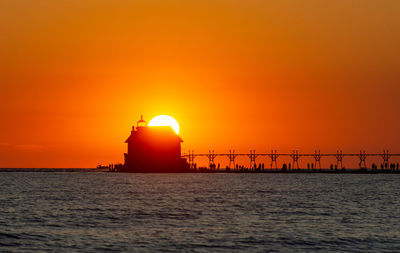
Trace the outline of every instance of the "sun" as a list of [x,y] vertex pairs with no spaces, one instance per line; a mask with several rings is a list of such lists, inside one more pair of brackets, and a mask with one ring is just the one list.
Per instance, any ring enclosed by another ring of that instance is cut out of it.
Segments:
[[179,134],[179,125],[177,121],[172,117],[167,115],[159,115],[150,120],[150,121],[148,124],[148,126],[169,126],[177,133],[175,134]]

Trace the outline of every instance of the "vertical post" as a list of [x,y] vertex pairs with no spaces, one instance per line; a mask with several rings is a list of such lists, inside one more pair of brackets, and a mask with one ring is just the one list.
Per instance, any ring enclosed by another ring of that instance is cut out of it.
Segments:
[[215,163],[214,161],[215,157],[214,150],[210,151],[212,150],[209,150],[209,153],[207,157],[208,157],[209,161],[209,168],[211,169],[215,169]]
[[277,159],[279,155],[277,154],[277,150],[273,151],[275,150],[271,150],[271,156],[270,154],[271,160],[271,170],[273,167],[274,162],[277,170],[278,167],[277,164]]
[[194,153],[193,149],[191,152],[189,149],[189,167],[193,169],[194,167]]
[[336,155],[337,163],[337,168],[339,168],[339,163],[340,165],[340,169],[344,168],[343,167],[342,161],[343,159],[343,154],[341,150],[340,151],[338,150]]
[[387,168],[388,167],[389,159],[390,157],[389,152],[388,150],[384,150],[383,153],[382,157],[384,162],[384,168]]
[[249,169],[253,169],[256,164],[256,161],[255,163],[257,155],[255,154],[255,150],[250,150],[250,154],[248,156],[250,159],[250,165]]
[[229,162],[229,166],[230,170],[232,167],[231,167],[233,163],[234,168],[236,167],[235,160],[235,159],[237,155],[235,155],[235,150],[229,150],[229,152],[228,157],[230,161]]
[[295,163],[297,167],[298,170],[299,168],[298,160],[299,158],[298,150],[293,150],[293,154],[291,156],[293,160],[293,170],[295,167]]
[[366,151],[360,151],[360,156],[359,154],[360,162],[360,169],[366,169],[367,165],[366,167],[366,157],[367,159]]
[[321,164],[320,162],[321,158],[321,154],[319,149],[317,153],[316,149],[315,152],[314,156],[315,162],[315,167],[316,169],[318,163],[318,168],[321,169]]

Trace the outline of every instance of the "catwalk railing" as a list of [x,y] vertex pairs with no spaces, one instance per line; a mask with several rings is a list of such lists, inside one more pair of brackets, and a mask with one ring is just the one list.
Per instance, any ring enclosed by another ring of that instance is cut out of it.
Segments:
[[383,153],[367,153],[363,150],[358,153],[343,153],[343,151],[339,150],[335,153],[322,153],[318,150],[313,153],[299,153],[297,149],[290,153],[278,153],[277,150],[272,150],[271,153],[258,153],[254,150],[252,150],[248,153],[235,153],[235,150],[229,150],[229,153],[215,153],[213,149],[206,153],[196,153],[192,150],[181,156],[187,158],[190,165],[193,168],[195,164],[195,157],[208,157],[210,168],[215,167],[215,158],[220,157],[227,157],[229,160],[229,168],[235,168],[236,164],[236,158],[241,156],[249,158],[250,164],[249,168],[253,168],[256,163],[256,159],[260,157],[269,157],[271,161],[271,165],[270,168],[272,169],[274,165],[277,170],[278,166],[277,162],[279,157],[289,157],[292,161],[293,169],[299,168],[299,159],[306,157],[312,157],[315,162],[315,168],[321,169],[321,159],[325,157],[334,157],[336,160],[336,168],[341,169],[343,168],[343,159],[346,157],[358,157],[360,161],[359,166],[362,168],[367,168],[366,159],[369,157],[380,157],[384,163],[381,164],[387,168],[390,158],[400,156],[400,154],[391,154],[388,150],[384,150]]

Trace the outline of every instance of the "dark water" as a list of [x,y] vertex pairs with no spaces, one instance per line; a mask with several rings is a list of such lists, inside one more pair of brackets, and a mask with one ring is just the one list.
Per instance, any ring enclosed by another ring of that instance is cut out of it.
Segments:
[[313,251],[328,252],[344,251],[361,252],[387,251],[400,252],[400,175],[251,174],[123,174],[101,173],[12,173],[0,173],[0,252],[25,252],[39,251],[52,252],[95,252],[110,251],[141,252],[145,251],[188,252],[277,251],[286,252]]

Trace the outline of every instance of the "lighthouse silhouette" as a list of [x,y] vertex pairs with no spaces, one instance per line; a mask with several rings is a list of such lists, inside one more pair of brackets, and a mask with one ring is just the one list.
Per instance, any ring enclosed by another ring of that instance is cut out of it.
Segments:
[[123,172],[144,173],[170,173],[189,172],[189,166],[185,158],[181,158],[181,144],[183,141],[175,131],[169,126],[153,126],[149,127],[141,115],[141,119],[137,123],[136,130],[134,125],[131,132],[131,134],[125,142],[128,146],[127,153],[124,154],[125,162],[122,170]]

